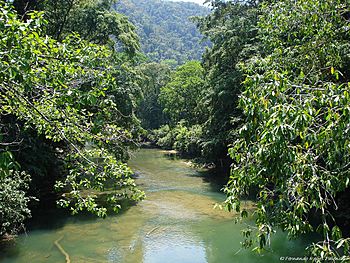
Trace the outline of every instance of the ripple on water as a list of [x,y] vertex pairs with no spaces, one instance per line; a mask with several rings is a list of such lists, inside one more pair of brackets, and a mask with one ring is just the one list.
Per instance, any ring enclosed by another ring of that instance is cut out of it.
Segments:
[[149,238],[145,238],[144,243],[144,248],[143,263],[163,263],[165,262],[170,263],[176,263],[180,262],[185,263],[200,263],[207,262],[206,255],[206,249],[200,241],[200,239],[196,239],[182,231],[174,231],[174,229],[168,229],[168,235],[160,234],[156,234]]

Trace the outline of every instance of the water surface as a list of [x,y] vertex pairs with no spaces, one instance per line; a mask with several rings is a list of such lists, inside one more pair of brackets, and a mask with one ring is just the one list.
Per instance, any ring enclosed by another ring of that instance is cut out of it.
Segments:
[[105,219],[99,219],[89,216],[67,216],[61,211],[48,212],[35,220],[26,233],[18,237],[15,245],[11,244],[0,252],[0,261],[9,263],[16,262],[50,262],[54,263],[65,262],[65,258],[53,243],[61,237],[60,244],[70,256],[72,263],[80,262],[157,263],[225,263],[280,262],[280,256],[302,256],[305,241],[301,240],[289,241],[284,233],[278,233],[273,237],[270,249],[262,255],[258,255],[248,250],[241,249],[240,243],[242,239],[241,231],[250,221],[235,225],[233,214],[213,208],[215,204],[224,201],[224,195],[219,192],[220,186],[214,176],[196,170],[188,165],[184,160],[171,158],[163,151],[155,149],[142,149],[134,154],[129,163],[138,176],[137,183],[146,192],[147,198],[136,205],[130,207],[117,216],[110,216]]

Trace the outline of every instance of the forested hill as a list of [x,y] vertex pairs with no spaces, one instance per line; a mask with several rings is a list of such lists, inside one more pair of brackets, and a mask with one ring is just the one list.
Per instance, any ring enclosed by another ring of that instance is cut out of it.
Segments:
[[189,18],[193,16],[205,16],[211,11],[207,8],[194,3],[184,2],[178,2],[155,0],[121,0],[116,3],[114,7],[117,11],[126,15],[136,25],[141,41],[142,51],[153,61],[159,61],[171,59],[176,64],[181,64],[188,60],[200,59],[207,43],[201,43],[202,38],[194,23]]

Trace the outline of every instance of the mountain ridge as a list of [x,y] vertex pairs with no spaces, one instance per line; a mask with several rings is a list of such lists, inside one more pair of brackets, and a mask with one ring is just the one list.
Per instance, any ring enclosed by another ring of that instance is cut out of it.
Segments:
[[189,60],[199,60],[209,42],[202,42],[202,36],[199,32],[194,22],[190,21],[190,18],[196,16],[205,16],[211,12],[208,8],[195,3],[178,1],[162,0],[120,0],[113,6],[116,11],[129,17],[129,19],[137,28],[140,39],[142,50],[151,61],[159,62],[167,60],[174,64],[180,65]]

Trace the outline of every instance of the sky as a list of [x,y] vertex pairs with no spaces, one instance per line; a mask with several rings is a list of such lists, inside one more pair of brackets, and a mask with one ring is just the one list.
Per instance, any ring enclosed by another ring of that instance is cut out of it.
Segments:
[[186,0],[189,2],[195,2],[193,3],[203,4],[204,0]]
[[170,0],[173,1],[180,1],[189,2],[193,2],[199,4],[201,4],[202,5],[205,0]]

